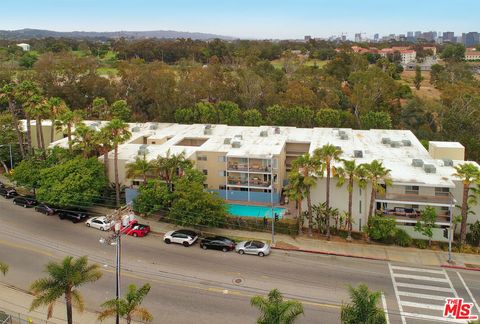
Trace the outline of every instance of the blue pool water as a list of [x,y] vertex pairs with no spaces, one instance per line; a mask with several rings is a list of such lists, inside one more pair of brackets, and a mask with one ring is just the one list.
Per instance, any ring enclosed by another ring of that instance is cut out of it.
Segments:
[[[228,212],[232,215],[236,216],[249,217],[253,217],[262,218],[264,217],[271,218],[271,207],[261,206],[242,205],[238,204],[227,204]],[[286,209],[279,207],[275,207],[273,212],[279,214],[279,218],[282,218],[284,214]]]

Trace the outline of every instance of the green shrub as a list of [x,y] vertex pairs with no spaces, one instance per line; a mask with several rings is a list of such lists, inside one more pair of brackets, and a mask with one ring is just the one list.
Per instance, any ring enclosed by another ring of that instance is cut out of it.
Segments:
[[391,217],[377,216],[372,216],[369,220],[367,228],[366,226],[366,231],[370,238],[376,241],[387,243],[392,240],[392,238],[396,232],[396,223],[395,219]]
[[415,246],[420,249],[426,249],[428,245],[428,242],[424,240],[414,239],[416,240],[413,240]]
[[412,239],[409,234],[405,231],[401,229],[397,229],[394,236],[394,240],[393,238],[395,244],[403,247],[407,247],[411,246],[412,242]]

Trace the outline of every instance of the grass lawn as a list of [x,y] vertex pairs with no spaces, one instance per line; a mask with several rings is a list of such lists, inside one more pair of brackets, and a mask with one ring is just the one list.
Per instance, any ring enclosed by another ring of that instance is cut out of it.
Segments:
[[[321,68],[329,62],[328,60],[324,60],[324,61],[316,59],[309,59],[303,63],[306,66],[314,66],[315,64],[320,68]],[[284,62],[282,58],[280,59],[278,59],[271,61],[271,64],[277,69],[282,69],[284,64]]]
[[101,67],[97,69],[97,74],[103,76],[112,77],[116,77],[118,74],[118,69],[110,67]]
[[405,84],[409,85],[411,89],[413,94],[423,99],[435,100],[439,100],[441,94],[439,90],[434,88],[432,84],[430,84],[430,72],[422,71],[422,75],[424,79],[421,84],[420,90],[416,90],[414,86],[413,82],[415,75],[415,71],[404,71],[401,75],[402,80]]

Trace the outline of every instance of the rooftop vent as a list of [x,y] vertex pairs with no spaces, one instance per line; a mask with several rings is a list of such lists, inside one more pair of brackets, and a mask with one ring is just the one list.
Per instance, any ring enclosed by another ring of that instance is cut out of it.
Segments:
[[406,139],[404,139],[403,141],[402,139],[403,146],[411,146],[412,144],[410,140]]
[[239,141],[235,141],[231,143],[233,149],[234,148],[239,148],[241,147],[241,143]]
[[205,128],[203,133],[205,134],[203,135],[212,135],[212,129],[209,129]]
[[425,162],[421,159],[412,159],[412,166],[417,167],[423,167],[424,163]]
[[136,126],[132,128],[132,132],[139,132],[140,131],[140,127]]
[[392,148],[397,148],[401,146],[401,142],[399,141],[392,141],[391,140],[390,145]]
[[436,173],[436,169],[434,165],[432,164],[424,164],[423,168],[426,173]]
[[279,127],[275,127],[274,131],[276,135],[277,134],[280,134],[280,128]]
[[357,158],[363,158],[363,151],[361,150],[354,150],[354,157]]
[[267,137],[268,136],[268,132],[264,130],[265,131],[261,131],[260,133],[260,137]]
[[151,124],[149,128],[151,130],[157,130],[158,128],[158,124],[156,123],[152,124]]
[[346,133],[345,130],[339,130],[338,133],[340,136],[343,135],[347,134]]
[[210,124],[206,124],[205,127],[205,129],[211,129],[212,127],[212,125]]
[[443,159],[444,166],[453,166],[453,160],[449,159]]
[[225,138],[224,140],[224,144],[230,144],[231,142],[231,138]]
[[148,153],[148,145],[146,144],[142,144],[139,148],[138,152],[136,153],[139,155],[147,155]]
[[391,139],[387,137],[383,137],[381,141],[383,145],[384,144],[389,144],[391,143]]
[[239,134],[238,134],[234,136],[234,139],[241,140],[243,139],[243,136]]
[[339,136],[341,140],[348,140],[349,138],[348,134],[347,134],[343,131],[343,133],[341,133],[342,131],[339,131]]

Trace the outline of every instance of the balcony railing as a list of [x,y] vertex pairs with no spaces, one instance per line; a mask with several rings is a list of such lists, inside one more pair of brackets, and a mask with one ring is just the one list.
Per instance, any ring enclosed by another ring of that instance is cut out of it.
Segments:
[[228,166],[228,170],[231,171],[248,171],[248,164],[236,163],[229,163]]
[[234,179],[230,179],[226,182],[230,185],[243,186],[248,186],[248,181],[246,180]]
[[431,204],[433,205],[448,206],[455,205],[455,201],[454,197],[450,194],[447,196],[432,196],[409,194],[405,194],[388,193],[384,194],[377,194],[376,199],[377,201],[390,202],[396,202],[408,204],[423,205],[427,205]]
[[239,171],[248,171],[253,173],[257,172],[262,173],[270,173],[272,169],[270,168],[272,167],[258,164],[250,164],[250,168],[248,168],[248,164],[233,163],[229,163],[228,166],[228,171],[234,171],[232,172]]
[[[377,213],[386,217],[393,217],[399,223],[415,223],[419,220],[421,216],[422,210],[418,210],[411,208],[400,208],[396,208],[387,210],[377,210]],[[448,224],[450,221],[450,217],[448,213],[438,213],[437,216],[436,223]]]

